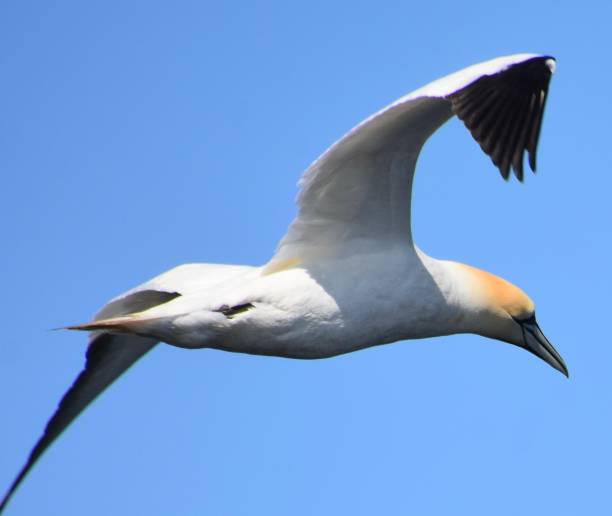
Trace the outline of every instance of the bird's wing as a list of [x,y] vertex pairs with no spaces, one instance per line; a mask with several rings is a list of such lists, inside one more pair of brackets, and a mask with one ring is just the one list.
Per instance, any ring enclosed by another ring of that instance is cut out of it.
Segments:
[[91,339],[86,356],[86,363],[83,370],[61,400],[54,414],[47,424],[41,437],[32,450],[26,462],[5,495],[0,505],[0,514],[11,497],[31,469],[43,453],[83,410],[105,389],[137,360],[153,347],[157,343],[153,339],[130,335],[113,335],[106,333],[100,333]]
[[157,276],[133,289],[126,292],[108,302],[96,315],[94,320],[100,320],[145,310],[169,300],[168,294],[185,295],[200,291],[209,290],[231,279],[243,274],[252,273],[256,268],[249,266],[218,264],[192,263],[178,266]]
[[272,263],[299,260],[302,252],[340,249],[350,241],[352,250],[362,241],[370,249],[373,241],[411,242],[410,220],[412,180],[418,155],[427,138],[452,116],[457,115],[465,124],[481,147],[492,159],[504,178],[508,178],[511,167],[519,181],[523,178],[523,155],[528,151],[530,167],[535,170],[536,149],[549,82],[555,63],[551,57],[529,54],[522,54],[497,59],[469,67],[432,83],[400,99],[364,121],[333,145],[309,167],[300,181],[301,191],[298,198],[298,214],[281,242]]
[[[86,407],[135,362],[156,345],[156,340],[135,335],[121,335],[102,332],[92,334],[86,356],[85,367],[61,400],[55,412],[47,424],[42,435],[30,453],[29,457],[0,503],[1,514],[8,502],[27,474],[45,451]],[[187,264],[173,269],[112,300],[96,315],[96,319],[119,316],[145,310],[170,301],[184,294],[208,287],[237,275],[254,269],[250,267],[213,264]]]

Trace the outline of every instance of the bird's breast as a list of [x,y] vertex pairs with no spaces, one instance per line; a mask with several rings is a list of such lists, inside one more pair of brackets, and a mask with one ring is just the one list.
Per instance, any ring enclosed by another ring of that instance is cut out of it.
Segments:
[[253,308],[235,318],[215,346],[224,350],[298,358],[325,358],[388,342],[434,335],[445,299],[425,267],[418,264],[387,260],[387,267],[381,266],[381,259],[341,262],[329,267],[296,268],[269,275],[253,286],[250,296]]

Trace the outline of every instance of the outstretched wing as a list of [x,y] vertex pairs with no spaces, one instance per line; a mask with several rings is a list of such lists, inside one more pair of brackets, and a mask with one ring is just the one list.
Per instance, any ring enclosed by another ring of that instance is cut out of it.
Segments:
[[[31,469],[45,451],[89,404],[134,363],[157,344],[156,340],[135,335],[121,335],[102,332],[93,334],[87,350],[85,367],[59,403],[58,407],[46,426],[43,434],[30,453],[29,457],[0,503],[1,514],[12,496]],[[170,301],[184,294],[211,287],[215,284],[252,270],[252,267],[215,264],[186,264],[170,270],[110,301],[96,316],[96,320],[142,311]]]
[[103,333],[93,337],[87,350],[85,367],[60,402],[54,414],[47,424],[43,434],[32,450],[25,464],[17,476],[0,504],[0,514],[25,477],[43,453],[86,407],[117,378],[156,344],[155,340],[138,336],[126,335],[114,335]]
[[432,133],[455,114],[462,119],[482,148],[499,168],[503,177],[507,178],[511,167],[520,181],[523,177],[523,155],[528,152],[531,169],[535,170],[536,150],[548,86],[555,62],[551,57],[528,54],[523,54],[496,59],[470,67],[432,83],[402,98],[363,122],[338,141],[310,166],[301,179],[301,192],[298,198],[299,212],[279,246],[274,262],[299,259],[306,253],[337,252],[350,241],[352,250],[362,241],[371,249],[373,241],[411,242],[410,220],[412,183],[416,162],[422,146]]

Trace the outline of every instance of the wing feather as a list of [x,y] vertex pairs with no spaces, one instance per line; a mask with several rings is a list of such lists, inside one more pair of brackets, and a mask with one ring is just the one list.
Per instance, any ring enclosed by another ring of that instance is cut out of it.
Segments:
[[[531,168],[535,173],[536,163],[536,153],[541,123],[550,81],[553,72],[554,60],[548,56],[536,56],[510,66],[506,69],[494,74],[486,74],[458,91],[448,95],[453,105],[453,110],[466,126],[503,175],[507,166],[506,161],[509,155],[512,169],[519,180],[523,178],[522,161],[526,150],[529,154]],[[491,126],[486,123],[492,113],[497,113],[504,105],[515,111],[519,124],[496,138],[491,133]],[[496,102],[499,106],[493,107],[489,101],[491,89],[497,92]],[[479,104],[479,99],[483,100],[479,109],[468,109],[465,107]],[[521,136],[524,131],[531,136],[526,142]],[[533,104],[531,100],[534,95],[540,99]]]
[[31,469],[46,450],[90,403],[133,364],[147,352],[154,347],[157,342],[153,339],[130,335],[114,335],[103,333],[93,337],[87,350],[85,367],[61,400],[55,412],[47,424],[42,435],[30,453],[29,457],[10,487],[0,504],[0,513],[2,512],[12,496]]
[[[0,514],[23,480],[42,455],[70,424],[109,386],[138,360],[157,344],[156,340],[135,335],[113,334],[102,332],[93,333],[86,353],[85,367],[61,400],[55,412],[47,424],[42,435],[31,451],[27,460],[0,503]],[[214,285],[240,275],[252,273],[256,268],[245,266],[214,264],[185,264],[168,271],[117,297],[104,306],[96,316],[96,320],[124,315],[148,309],[173,300],[181,295],[213,287]],[[232,307],[237,310],[245,307]]]
[[379,245],[405,243],[412,244],[410,222],[412,181],[418,155],[427,138],[454,114],[462,120],[481,147],[499,169],[503,177],[507,179],[512,169],[518,179],[523,180],[523,155],[528,152],[530,168],[535,171],[537,146],[548,87],[555,63],[552,57],[530,54],[520,54],[496,59],[467,68],[430,84],[402,98],[364,121],[333,145],[309,167],[300,181],[301,191],[298,198],[299,212],[279,246],[272,263],[296,259],[307,261],[310,256],[319,257],[325,254],[354,253],[362,244],[365,249],[372,249],[373,239]]

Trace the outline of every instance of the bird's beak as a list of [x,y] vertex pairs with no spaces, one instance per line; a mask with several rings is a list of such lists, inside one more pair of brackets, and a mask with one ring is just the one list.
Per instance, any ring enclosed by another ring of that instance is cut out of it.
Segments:
[[529,319],[518,321],[523,331],[524,343],[524,348],[543,360],[569,378],[568,369],[562,357],[544,335],[540,329],[534,317],[529,318]]

